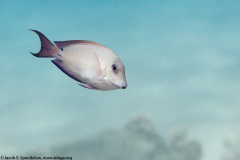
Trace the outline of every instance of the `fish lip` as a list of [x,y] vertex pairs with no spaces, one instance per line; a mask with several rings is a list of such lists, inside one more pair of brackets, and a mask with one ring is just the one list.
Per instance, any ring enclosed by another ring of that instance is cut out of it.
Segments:
[[121,87],[122,89],[126,89],[127,88],[127,84],[126,86]]
[[126,89],[127,87],[127,82],[124,82],[122,83],[120,88],[122,89]]

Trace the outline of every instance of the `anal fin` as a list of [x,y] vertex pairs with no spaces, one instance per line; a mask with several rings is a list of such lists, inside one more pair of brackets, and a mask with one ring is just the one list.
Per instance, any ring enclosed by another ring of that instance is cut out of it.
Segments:
[[61,60],[55,59],[51,61],[60,69],[60,70],[73,79],[79,82],[79,85],[85,88],[97,90],[99,89],[97,88],[84,83],[78,79],[66,69],[64,65]]
[[81,83],[83,83],[78,79],[72,74],[67,70],[61,61],[62,60],[55,59],[51,61],[53,62],[51,63],[54,63],[60,70],[73,79]]

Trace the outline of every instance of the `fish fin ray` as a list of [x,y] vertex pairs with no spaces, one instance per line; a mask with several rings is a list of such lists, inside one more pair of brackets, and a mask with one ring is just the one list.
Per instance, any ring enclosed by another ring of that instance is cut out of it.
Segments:
[[39,37],[41,42],[41,48],[39,52],[37,53],[35,53],[29,52],[33,55],[37,57],[44,58],[44,57],[47,58],[54,57],[54,55],[58,53],[58,49],[54,46],[50,40],[40,32],[36,30],[30,30],[36,33]]

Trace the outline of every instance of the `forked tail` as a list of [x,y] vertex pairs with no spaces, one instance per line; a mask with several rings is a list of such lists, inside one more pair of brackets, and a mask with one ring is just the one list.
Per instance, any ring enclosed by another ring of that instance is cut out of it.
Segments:
[[54,56],[58,54],[58,49],[52,44],[50,40],[45,37],[42,33],[36,30],[30,30],[36,33],[39,37],[41,42],[41,48],[39,52],[34,54],[35,53],[29,52],[33,55],[37,57],[43,58],[52,57],[56,57]]

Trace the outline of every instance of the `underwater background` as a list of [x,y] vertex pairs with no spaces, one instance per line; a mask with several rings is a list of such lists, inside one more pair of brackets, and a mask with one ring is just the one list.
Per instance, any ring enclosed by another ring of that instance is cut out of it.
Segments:
[[[144,0],[119,1],[111,0],[51,0],[47,1],[13,0],[0,0],[0,71],[1,75],[0,104],[0,156],[34,155],[45,156],[70,156],[77,160],[172,160],[240,160],[240,155],[240,17],[240,0],[198,0],[192,1]],[[40,48],[40,42],[38,36],[27,29],[36,29],[43,33],[52,41],[75,40],[84,39],[98,42],[112,49],[121,59],[125,65],[128,84],[127,90],[103,91],[89,90],[81,87],[73,80],[64,74],[51,63],[51,59],[34,57],[29,52],[38,52]]]

